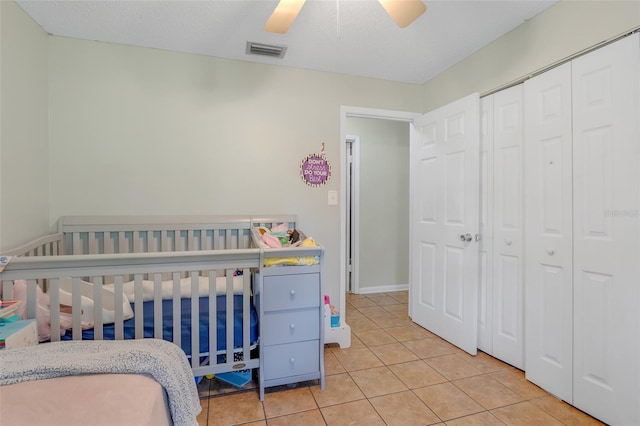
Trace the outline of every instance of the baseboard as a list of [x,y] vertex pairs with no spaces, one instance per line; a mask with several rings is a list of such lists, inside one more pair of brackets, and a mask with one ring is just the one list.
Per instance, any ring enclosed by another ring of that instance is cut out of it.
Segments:
[[359,292],[356,294],[370,294],[390,292],[405,291],[409,289],[409,284],[400,284],[398,285],[377,286],[371,287],[363,287],[359,288]]

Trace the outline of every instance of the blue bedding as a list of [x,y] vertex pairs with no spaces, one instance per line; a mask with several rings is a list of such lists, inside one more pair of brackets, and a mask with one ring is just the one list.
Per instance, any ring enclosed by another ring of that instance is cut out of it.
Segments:
[[[184,297],[181,301],[181,347],[187,355],[191,356],[191,299]],[[200,325],[200,354],[209,353],[209,306],[208,297],[201,297],[199,301]],[[221,294],[217,298],[217,351],[226,350],[226,296]],[[243,318],[242,295],[234,295],[234,347],[242,347],[242,328]],[[173,300],[162,300],[163,330],[163,340],[173,341]],[[143,302],[144,324],[144,337],[154,338],[154,301]],[[256,344],[258,339],[258,315],[254,306],[250,303],[250,338],[252,345]],[[135,317],[124,321],[123,326],[124,339],[135,339]],[[115,332],[114,324],[103,326],[103,340],[114,340]],[[83,330],[83,340],[94,340],[94,329]],[[71,330],[61,339],[71,340]],[[135,309],[132,302],[132,309]]]

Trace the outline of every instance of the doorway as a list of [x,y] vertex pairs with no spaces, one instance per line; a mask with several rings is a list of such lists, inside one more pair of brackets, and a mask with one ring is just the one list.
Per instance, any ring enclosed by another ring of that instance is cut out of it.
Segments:
[[[409,123],[421,114],[404,112],[353,107],[341,107],[341,168],[344,172],[341,176],[340,188],[341,224],[340,264],[340,310],[345,311],[346,292],[369,293],[394,290],[383,284],[362,281],[361,271],[369,272],[371,268],[366,265],[359,265],[362,255],[361,251],[364,247],[371,248],[379,248],[382,242],[375,247],[370,243],[359,243],[362,234],[358,230],[363,229],[374,231],[371,226],[360,224],[360,218],[367,215],[367,211],[353,197],[363,192],[365,188],[359,187],[369,182],[361,177],[361,168],[365,166],[362,161],[354,167],[349,164],[350,153],[355,152],[347,148],[357,146],[361,147],[367,142],[349,127],[349,119],[354,118],[368,119],[377,125],[406,123],[407,132],[406,146],[409,147],[408,134]],[[378,175],[383,176],[387,171],[383,168],[377,171]],[[359,214],[355,215],[354,206],[359,206]],[[357,155],[356,162],[363,156]],[[355,154],[361,154],[356,148]],[[382,222],[376,226],[385,226]],[[352,169],[355,174],[349,174]],[[359,186],[353,183],[359,181]],[[357,236],[359,242],[354,242]],[[392,250],[386,249],[387,253]]]

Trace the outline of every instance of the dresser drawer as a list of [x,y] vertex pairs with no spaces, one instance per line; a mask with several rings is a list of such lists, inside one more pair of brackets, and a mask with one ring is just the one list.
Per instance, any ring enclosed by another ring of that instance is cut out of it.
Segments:
[[270,345],[295,342],[309,340],[319,339],[320,322],[319,317],[319,308],[315,307],[301,310],[291,311],[279,311],[264,313],[263,324],[261,339],[262,344],[266,345]]
[[319,371],[319,340],[309,341],[264,347],[264,354],[263,373],[265,380],[268,380],[292,376],[307,374],[311,374]]
[[319,274],[297,274],[295,275],[284,275],[264,277],[263,302],[265,311],[293,309],[311,307],[318,307],[320,304],[320,297]]

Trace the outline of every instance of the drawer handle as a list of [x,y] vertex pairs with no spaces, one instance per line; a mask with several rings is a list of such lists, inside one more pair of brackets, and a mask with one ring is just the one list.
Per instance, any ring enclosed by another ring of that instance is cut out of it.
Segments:
[[295,291],[293,288],[291,291],[290,289],[290,294],[291,296],[295,296]]
[[295,329],[295,324],[293,323],[290,324],[290,329],[293,330]]
[[554,249],[552,248],[547,248],[546,251],[548,255],[553,256],[555,253]]
[[289,361],[292,365],[293,364],[295,363],[295,358],[291,357]]

